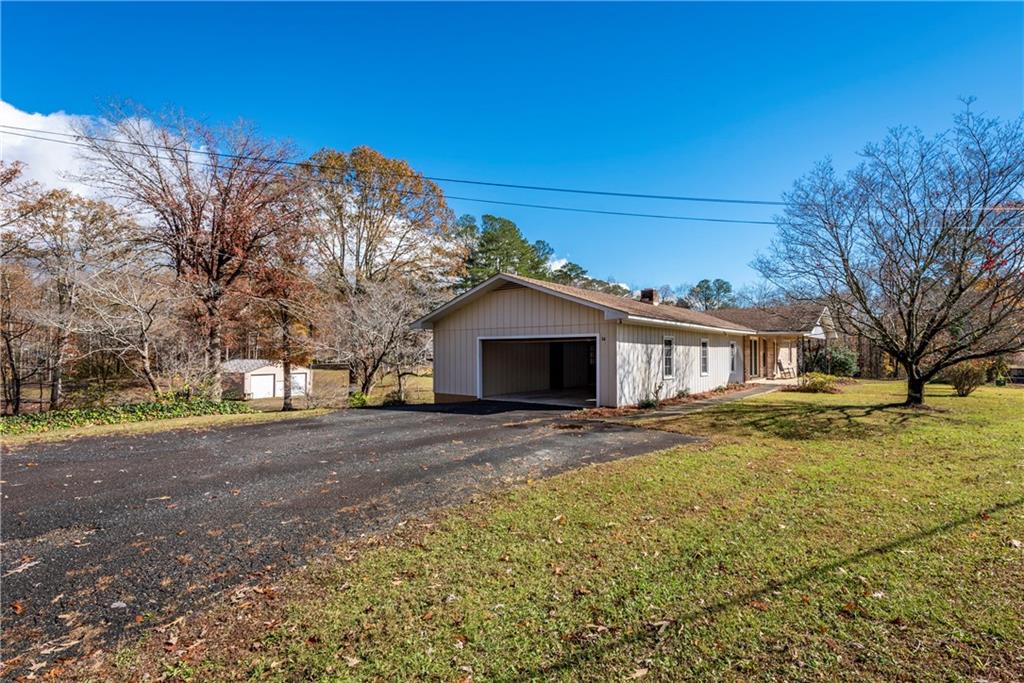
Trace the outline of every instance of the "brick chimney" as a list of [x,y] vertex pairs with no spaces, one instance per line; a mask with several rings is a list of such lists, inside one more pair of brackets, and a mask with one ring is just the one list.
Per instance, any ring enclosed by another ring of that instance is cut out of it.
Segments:
[[646,303],[654,305],[658,305],[659,301],[659,296],[657,290],[652,288],[641,289],[640,300],[642,303]]

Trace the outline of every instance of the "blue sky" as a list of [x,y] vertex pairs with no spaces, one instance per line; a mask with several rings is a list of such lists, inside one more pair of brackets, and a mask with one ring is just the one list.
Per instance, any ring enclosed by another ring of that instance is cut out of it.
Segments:
[[[171,104],[213,121],[251,118],[267,135],[291,138],[302,150],[367,144],[408,161],[427,175],[636,192],[774,200],[816,161],[830,155],[840,167],[854,163],[857,149],[895,124],[914,124],[931,133],[947,126],[962,94],[976,96],[975,108],[1007,118],[1024,111],[1024,4],[768,4],[199,4],[2,3],[0,98],[24,112],[95,114],[109,98],[130,98],[153,108]],[[576,260],[598,277],[611,276],[636,286],[692,282],[705,277],[724,277],[739,286],[757,278],[746,264],[770,239],[771,227],[734,226],[564,213],[451,201],[457,213],[496,213],[516,220],[530,239],[547,239],[560,256]],[[451,195],[663,214],[770,219],[772,208],[574,196],[450,184]]]

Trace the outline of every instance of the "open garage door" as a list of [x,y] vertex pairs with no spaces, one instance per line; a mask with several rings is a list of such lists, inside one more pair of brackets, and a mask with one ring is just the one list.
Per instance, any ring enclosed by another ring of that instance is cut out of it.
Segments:
[[597,340],[592,337],[517,339],[494,339],[481,341],[481,398],[573,407],[597,406]]

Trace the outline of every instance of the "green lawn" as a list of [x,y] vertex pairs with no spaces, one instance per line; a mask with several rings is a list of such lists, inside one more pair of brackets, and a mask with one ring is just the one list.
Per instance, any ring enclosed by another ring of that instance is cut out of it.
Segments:
[[184,629],[176,637],[187,655],[166,655],[162,636],[118,654],[118,674],[131,679],[146,671],[196,680],[657,680],[1018,680],[1024,671],[1024,481],[1024,390],[983,388],[967,399],[952,397],[949,387],[929,387],[929,411],[892,407],[905,394],[902,384],[877,382],[852,385],[836,396],[777,392],[681,418],[669,428],[709,437],[708,443],[591,467],[513,490],[451,512],[434,525],[408,525],[393,542],[365,547],[294,575],[248,619],[232,604]]

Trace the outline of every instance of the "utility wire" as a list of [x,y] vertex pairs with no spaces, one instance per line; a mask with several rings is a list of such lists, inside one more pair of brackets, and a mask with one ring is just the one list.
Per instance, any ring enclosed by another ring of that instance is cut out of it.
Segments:
[[[414,176],[437,182],[448,182],[507,188],[618,197],[749,205],[785,206],[785,202],[747,199],[729,199],[574,189],[436,177],[423,175]],[[758,225],[776,225],[773,221],[682,216],[592,209],[463,197],[446,193],[447,198],[464,201],[549,210],[671,220]],[[0,132],[21,137],[93,149],[79,140],[86,140],[180,152],[180,148],[157,144],[68,133],[0,124]],[[318,166],[313,161],[281,160],[255,156],[224,153],[206,150],[195,150],[197,154],[232,159],[264,162],[288,166],[308,168]],[[1011,205],[990,207],[969,207],[963,210],[989,210],[996,211],[1015,210]],[[75,139],[71,140],[61,140],[15,131],[25,131]],[[151,157],[166,161],[174,160],[148,154],[123,151],[123,153]],[[195,161],[200,165],[215,168],[214,164]],[[321,182],[330,182],[329,179],[317,178]]]
[[[606,210],[495,200],[454,195],[445,193],[445,198],[463,201],[557,211],[669,220],[737,224],[762,225],[774,225],[773,221],[655,214]],[[48,142],[90,149],[90,145],[74,140],[62,140],[29,134],[9,131],[0,131],[0,135],[5,134]],[[137,152],[121,150],[125,154],[148,157],[164,161],[175,161],[170,158]],[[315,178],[315,182],[336,185],[340,182],[324,178]],[[193,161],[194,164],[217,169],[215,164],[199,161]],[[413,191],[392,191],[401,195],[419,194]],[[151,145],[156,148],[173,149],[165,146]],[[247,171],[253,173],[266,173],[266,171]],[[250,160],[262,160],[253,156]],[[247,157],[238,157],[244,160]]]
[[[520,184],[430,176],[423,175],[423,178],[436,182],[442,182],[538,191],[660,200],[747,205],[784,206],[784,202],[780,201],[749,199],[739,199],[623,192]],[[157,148],[175,152],[177,148],[153,144],[91,136],[0,124],[0,127],[23,132],[37,133],[104,142]],[[210,155],[254,161],[266,161],[296,166],[309,166],[312,162],[291,160],[274,160],[252,156],[213,152],[203,152]]]

